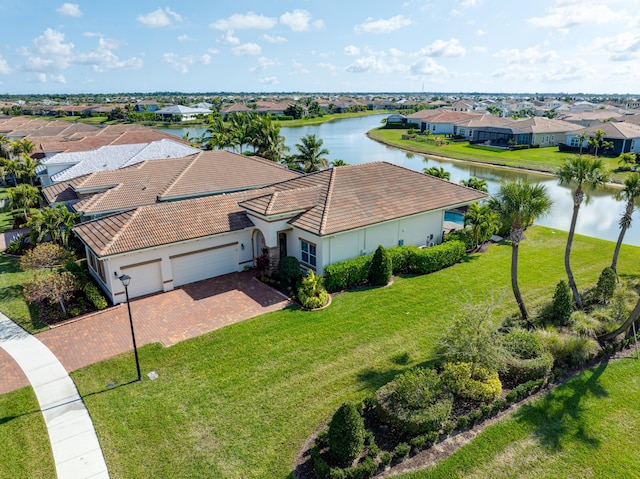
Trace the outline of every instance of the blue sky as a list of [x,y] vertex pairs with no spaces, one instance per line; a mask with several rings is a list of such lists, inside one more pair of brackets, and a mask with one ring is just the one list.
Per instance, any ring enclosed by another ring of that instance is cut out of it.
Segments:
[[0,93],[102,93],[170,91],[196,92],[239,91],[256,92],[305,91],[354,92],[537,92],[640,93],[640,0],[500,0],[403,0],[389,1],[333,0],[167,1],[128,0],[62,2],[53,0],[0,0],[2,31],[0,39]]

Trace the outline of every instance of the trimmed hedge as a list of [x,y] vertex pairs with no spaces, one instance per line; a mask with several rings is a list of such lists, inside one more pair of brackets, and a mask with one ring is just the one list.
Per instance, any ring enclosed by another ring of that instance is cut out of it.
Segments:
[[369,283],[376,286],[382,286],[386,285],[390,282],[392,275],[392,261],[390,256],[382,245],[380,244],[373,255],[369,269],[368,278]]
[[[426,274],[440,270],[459,262],[466,254],[465,243],[453,240],[428,248],[420,248],[413,246],[400,246],[387,249],[392,262],[392,270],[394,274],[403,273]],[[324,269],[326,289],[331,292],[347,289],[365,283],[367,280],[372,259],[371,255],[354,258],[329,265]]]
[[349,402],[344,402],[334,414],[328,428],[328,442],[329,452],[336,464],[342,467],[349,466],[354,459],[359,455],[364,448],[364,438],[365,434],[364,421],[354,404]]
[[502,393],[502,386],[497,372],[489,371],[480,366],[476,366],[472,374],[472,363],[446,363],[442,377],[442,381],[451,392],[458,397],[465,398],[477,401],[493,401]]

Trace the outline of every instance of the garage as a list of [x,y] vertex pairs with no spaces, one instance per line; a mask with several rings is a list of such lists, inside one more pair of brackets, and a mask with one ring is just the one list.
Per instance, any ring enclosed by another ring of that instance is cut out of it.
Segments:
[[238,266],[237,253],[237,243],[233,243],[181,255],[172,256],[171,261],[174,287],[195,282],[233,272],[237,271]]
[[157,292],[163,291],[163,285],[161,267],[161,262],[158,258],[158,260],[121,267],[122,271],[132,278],[128,288],[130,298],[133,298]]

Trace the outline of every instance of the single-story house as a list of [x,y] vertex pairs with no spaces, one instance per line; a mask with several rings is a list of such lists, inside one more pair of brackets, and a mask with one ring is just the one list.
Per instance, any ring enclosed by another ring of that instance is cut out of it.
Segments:
[[435,135],[453,135],[457,122],[467,120],[481,116],[481,114],[468,112],[445,110],[436,110],[437,114],[425,118],[420,121],[420,131],[429,131]]
[[114,303],[124,302],[125,293],[118,276],[125,273],[132,278],[128,291],[131,297],[169,290],[185,284],[237,271],[255,264],[256,258],[266,254],[272,268],[283,256],[294,256],[306,267],[322,275],[327,265],[350,258],[371,253],[380,245],[387,247],[402,245],[428,246],[442,241],[444,212],[483,199],[485,193],[385,162],[374,162],[324,170],[260,188],[221,195],[147,205],[80,224],[72,230],[85,245],[90,272]]
[[[604,132],[604,141],[608,141],[613,143],[613,148],[610,154],[617,155],[624,153],[640,153],[640,126],[635,124],[626,122],[609,121],[594,125],[586,129],[586,138],[581,147],[588,148],[588,140],[594,137],[598,128]],[[580,148],[580,135],[585,129],[581,128],[577,131],[566,135],[566,144],[571,147]]]
[[583,131],[578,125],[573,124],[559,120],[550,119],[543,117],[535,117],[527,119],[515,120],[501,117],[502,125],[480,126],[473,129],[472,141],[499,147],[506,147],[511,144],[526,145],[538,145],[542,147],[548,147],[557,146],[570,133]]
[[197,108],[180,105],[173,105],[155,111],[155,114],[160,116],[166,120],[170,120],[174,117],[178,116],[181,117],[181,121],[195,120],[200,115],[204,116],[213,113],[213,110],[202,108]]

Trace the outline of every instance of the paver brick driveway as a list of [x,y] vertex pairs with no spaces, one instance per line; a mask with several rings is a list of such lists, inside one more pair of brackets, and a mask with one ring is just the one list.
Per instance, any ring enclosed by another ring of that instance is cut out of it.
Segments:
[[[264,313],[284,308],[290,302],[283,295],[257,280],[252,272],[230,274],[180,287],[172,291],[131,300],[131,309],[138,346],[153,342],[159,342],[167,346]],[[43,332],[36,335],[59,359],[68,372],[133,349],[126,304],[122,304]],[[26,378],[15,364],[6,363],[13,360],[8,356],[0,354],[0,394],[28,385]]]

